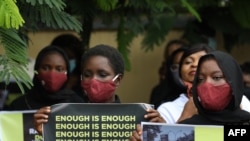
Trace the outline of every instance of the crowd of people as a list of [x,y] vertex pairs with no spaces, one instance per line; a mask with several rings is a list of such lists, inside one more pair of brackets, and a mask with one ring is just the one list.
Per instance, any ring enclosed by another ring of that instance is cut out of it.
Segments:
[[[174,40],[168,44],[164,56],[164,60],[159,72],[160,76],[160,82],[152,91],[149,103],[154,105],[155,109],[148,109],[147,113],[144,117],[151,122],[157,122],[171,124],[228,125],[250,125],[250,103],[249,99],[250,79],[250,63],[246,62],[240,65],[230,54],[220,51],[214,50],[205,43],[191,44],[187,44],[179,40]],[[34,116],[34,120],[35,128],[39,134],[43,134],[42,125],[48,122],[51,109],[51,105],[59,103],[122,103],[119,97],[116,93],[116,88],[119,87],[124,76],[124,61],[122,56],[116,48],[108,45],[102,44],[94,46],[87,50],[83,51],[80,40],[68,34],[56,37],[51,44],[43,48],[39,53],[35,62],[34,69],[36,72],[33,77],[33,82],[34,86],[24,95],[19,97],[12,102],[8,110],[37,110]],[[142,140],[142,130],[139,124],[136,129],[129,138],[130,141]]]

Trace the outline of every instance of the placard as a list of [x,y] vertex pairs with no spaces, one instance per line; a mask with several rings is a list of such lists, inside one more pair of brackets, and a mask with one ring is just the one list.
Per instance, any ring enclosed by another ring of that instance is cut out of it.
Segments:
[[44,141],[107,141],[123,141],[127,140],[132,135],[132,131],[136,130],[136,125],[144,121],[148,121],[143,117],[147,113],[145,109],[152,108],[152,105],[147,104],[143,103],[124,104],[112,103],[98,104],[88,103],[84,104],[72,103],[65,103],[61,104],[51,105],[52,110],[49,119],[48,123],[44,124],[43,129],[43,133]]
[[42,141],[43,139],[44,138],[40,135],[38,133],[34,128],[33,115],[36,111],[34,110],[26,110],[24,111],[1,111],[0,114],[0,141]]
[[142,122],[141,126],[142,124],[143,133],[142,135],[143,141],[224,141],[224,127],[222,126],[218,126],[212,125],[214,126],[206,125],[197,125],[177,124],[158,123],[146,122]]

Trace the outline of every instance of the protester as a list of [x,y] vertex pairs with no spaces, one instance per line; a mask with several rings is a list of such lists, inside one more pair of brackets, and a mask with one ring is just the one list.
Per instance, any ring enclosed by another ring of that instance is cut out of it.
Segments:
[[[187,102],[189,101],[189,97],[191,97],[190,88],[191,90],[192,83],[198,63],[200,57],[213,50],[208,45],[204,44],[195,44],[186,49],[183,54],[180,61],[179,66],[179,77],[175,78],[173,83],[174,83],[178,84],[178,88],[183,90],[184,88],[183,93],[179,94],[179,97],[172,101],[166,102],[160,105],[155,112],[160,114],[160,118],[164,119],[158,122],[166,123],[170,124],[174,124],[180,119],[188,118],[197,112],[195,110],[185,109],[186,111],[184,112],[183,110],[186,103]],[[133,131],[131,138],[130,136],[130,141],[138,141],[142,140],[141,138],[142,130],[140,125],[137,125],[137,127],[135,131]],[[191,110],[189,114],[185,114],[189,112],[189,111],[186,110]],[[182,112],[183,112],[186,113],[182,115]]]
[[[88,50],[83,54],[81,63],[82,67],[81,69],[82,75],[81,85],[85,92],[87,99],[87,103],[120,103],[119,97],[115,94],[115,90],[118,88],[121,83],[122,79],[124,75],[124,62],[122,56],[118,51],[118,50],[110,46],[106,45],[98,45],[93,47]],[[42,135],[42,124],[48,122],[48,117],[51,110],[49,106],[47,106],[38,110],[34,115],[34,121],[36,130]],[[149,114],[146,118],[155,117],[159,116],[153,110],[149,110]],[[156,121],[159,119],[152,119],[152,121]]]
[[182,57],[180,62],[179,73],[179,80],[175,78],[175,83],[180,83],[179,85],[179,89],[185,89],[185,91],[184,92],[179,94],[179,97],[172,101],[166,102],[160,105],[157,110],[168,124],[175,124],[181,116],[181,114],[183,111],[184,106],[189,99],[192,95],[190,91],[194,77],[200,57],[206,54],[211,51],[212,51],[212,48],[211,48],[205,44],[196,44],[194,45],[193,45],[185,51]]
[[197,72],[194,79],[192,91],[193,99],[195,106],[199,112],[190,118],[181,121],[178,123],[185,124],[192,124],[215,125],[250,125],[250,113],[246,111],[241,109],[241,103],[244,92],[244,86],[242,77],[242,73],[240,67],[234,58],[228,54],[220,51],[215,51],[202,57],[201,58],[198,65]]
[[64,50],[67,55],[69,59],[69,77],[66,86],[66,88],[74,90],[80,97],[83,97],[82,92],[81,85],[80,87],[81,65],[81,57],[84,51],[84,48],[81,41],[78,37],[74,35],[69,33],[64,33],[66,34],[61,34],[57,36],[52,40],[51,45],[54,45],[59,47]]
[[180,93],[185,92],[185,89],[180,88],[174,79],[179,79],[179,66],[180,60],[184,52],[188,47],[186,46],[182,46],[173,52],[171,56],[169,58],[167,62],[169,63],[164,65],[167,67],[166,76],[162,82],[157,85],[157,87],[155,87],[151,94],[149,103],[155,105],[153,106],[157,109],[159,106],[161,104],[165,102],[175,100],[173,99],[177,98]]
[[248,99],[250,99],[250,61],[247,61],[243,63],[240,65],[243,75],[243,79],[245,88],[245,94]]
[[169,41],[166,46],[164,51],[162,64],[161,65],[159,69],[159,73],[160,81],[159,83],[161,83],[161,81],[165,79],[166,75],[165,77],[168,66],[169,68],[168,60],[169,62],[169,57],[171,56],[174,51],[183,46],[184,46],[188,45],[183,41],[179,39],[174,39],[170,41]]
[[55,46],[49,45],[51,46],[44,47],[39,53],[35,61],[34,70],[38,72],[33,76],[33,87],[25,94],[19,97],[12,102],[8,110],[35,110],[45,106],[49,106],[57,103],[70,102],[83,102],[83,100],[79,97],[72,91],[65,88],[66,83],[69,76],[69,67],[68,60],[67,56],[64,51],[59,48]]

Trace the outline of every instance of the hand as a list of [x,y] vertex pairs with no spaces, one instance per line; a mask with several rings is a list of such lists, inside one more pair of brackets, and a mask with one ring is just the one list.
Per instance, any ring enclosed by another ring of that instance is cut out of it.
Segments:
[[132,132],[132,136],[130,136],[129,141],[142,141],[141,134],[142,136],[142,129],[140,124],[137,124],[136,130]]
[[34,115],[34,121],[35,129],[36,129],[38,133],[42,135],[42,124],[47,123],[48,121],[48,117],[50,116],[48,116],[51,111],[50,107],[48,106],[46,107],[44,107],[38,110]]
[[190,97],[188,101],[185,105],[181,115],[177,122],[177,123],[181,121],[189,118],[196,114],[198,114],[197,108],[196,107],[193,101],[193,97]]
[[149,119],[150,122],[157,122],[163,123],[167,122],[163,119],[158,111],[154,109],[147,109],[147,113],[144,117],[144,118]]

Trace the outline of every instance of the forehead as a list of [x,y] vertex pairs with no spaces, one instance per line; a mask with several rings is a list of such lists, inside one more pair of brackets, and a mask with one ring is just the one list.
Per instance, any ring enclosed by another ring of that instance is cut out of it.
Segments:
[[192,54],[191,54],[184,59],[184,60],[187,59],[193,58],[194,59],[198,58],[198,59],[203,56],[207,54],[205,51],[200,51],[196,52]]
[[41,61],[41,64],[47,63],[51,63],[60,65],[61,64],[66,65],[66,63],[62,55],[56,52],[53,52],[49,53],[45,55],[44,56]]
[[107,58],[103,56],[93,56],[89,58],[88,58],[84,64],[83,66],[83,70],[94,70],[92,71],[99,70],[105,70],[112,71],[114,72],[112,67],[108,59],[109,58]]
[[213,59],[208,59],[210,60],[206,60],[202,62],[200,66],[200,71],[198,72],[205,74],[203,73],[207,74],[219,72],[222,72],[217,62]]

